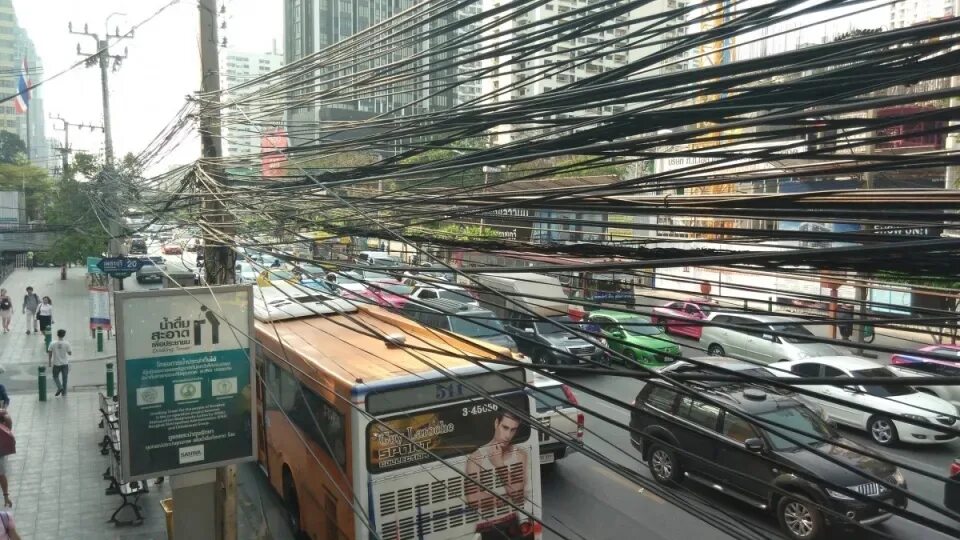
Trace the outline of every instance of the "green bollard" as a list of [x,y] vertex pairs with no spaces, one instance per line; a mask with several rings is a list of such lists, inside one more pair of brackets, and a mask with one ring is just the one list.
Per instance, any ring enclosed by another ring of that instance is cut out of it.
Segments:
[[103,352],[104,348],[104,343],[103,332],[102,328],[98,328],[96,331],[97,348],[97,352]]
[[52,341],[52,332],[50,328],[48,328],[44,331],[45,349],[45,350],[49,350],[50,345]]
[[38,369],[38,379],[39,401],[43,402],[47,401],[47,388],[46,367],[40,366]]
[[107,397],[114,397],[114,363],[106,363],[106,385]]

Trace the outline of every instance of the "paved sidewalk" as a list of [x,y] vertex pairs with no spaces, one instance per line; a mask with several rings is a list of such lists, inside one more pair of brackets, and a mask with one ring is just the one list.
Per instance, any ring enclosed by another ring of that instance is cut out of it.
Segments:
[[43,336],[35,334],[26,335],[27,319],[20,311],[23,297],[27,286],[32,286],[39,296],[50,296],[54,306],[53,329],[54,336],[58,329],[65,329],[73,350],[69,383],[70,387],[90,387],[105,384],[105,363],[113,360],[114,344],[113,340],[104,340],[104,352],[97,352],[95,339],[89,335],[89,302],[85,279],[85,268],[73,267],[68,270],[68,280],[60,280],[59,268],[16,269],[0,286],[7,289],[15,304],[14,316],[10,334],[0,334],[0,365],[6,372],[1,378],[11,392],[36,390],[37,366],[46,365],[46,355]]
[[[17,394],[12,396],[10,410],[17,439],[17,453],[8,458],[8,479],[14,519],[23,540],[163,540],[167,538],[165,517],[160,507],[160,501],[171,496],[169,480],[158,486],[150,482],[150,492],[139,499],[145,520],[141,526],[117,527],[107,521],[122,501],[119,495],[106,495],[104,491],[109,483],[100,476],[110,464],[110,457],[101,455],[98,445],[103,433],[98,426],[99,416],[97,391],[70,392],[66,398],[49,397],[49,402],[40,402],[34,394]],[[256,464],[240,465],[238,479],[239,540],[292,540],[282,505]],[[122,520],[133,516],[126,508],[118,517]]]
[[109,483],[100,476],[109,464],[109,457],[101,455],[97,444],[102,433],[97,425],[99,417],[97,392],[74,392],[63,398],[50,397],[48,402],[39,402],[35,395],[13,395],[10,408],[17,440],[17,453],[8,459],[8,475],[14,518],[21,535],[25,540],[69,539],[86,540],[127,539],[160,540],[166,538],[165,519],[158,502],[170,496],[169,483],[153,487],[140,500],[145,518],[143,525],[136,527],[116,527],[107,521],[121,502],[119,495],[105,495],[104,491]]

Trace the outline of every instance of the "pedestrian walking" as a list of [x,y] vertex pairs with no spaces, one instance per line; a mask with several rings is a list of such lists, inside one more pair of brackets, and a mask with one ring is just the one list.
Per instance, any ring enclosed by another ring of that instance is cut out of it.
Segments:
[[35,333],[38,331],[38,321],[36,315],[41,303],[39,296],[35,293],[32,286],[28,286],[26,289],[26,294],[23,301],[22,313],[26,315],[27,325],[26,334],[31,334],[31,327]]
[[21,540],[21,538],[16,530],[12,515],[7,511],[0,511],[0,540]]
[[53,319],[53,314],[52,301],[48,296],[44,296],[40,305],[37,311],[37,318],[39,322],[40,332],[41,335],[45,335],[50,329]]
[[10,329],[10,324],[12,319],[13,307],[12,299],[8,295],[6,289],[0,289],[0,327],[3,333],[8,333]]
[[34,253],[31,251],[27,253],[27,264],[28,270],[33,270],[34,266]]
[[5,507],[12,507],[12,501],[9,496],[7,472],[7,457],[16,452],[16,442],[13,433],[13,425],[11,416],[7,410],[3,409],[0,412],[0,488],[3,494]]
[[52,366],[53,379],[57,389],[55,396],[66,396],[69,368],[69,358],[72,354],[72,349],[70,344],[65,338],[67,330],[61,329],[57,333],[57,340],[52,342],[48,349],[48,367]]

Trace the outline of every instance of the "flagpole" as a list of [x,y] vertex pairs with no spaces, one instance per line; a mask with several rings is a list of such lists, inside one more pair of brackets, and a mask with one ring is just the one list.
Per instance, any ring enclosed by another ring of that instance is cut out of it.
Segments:
[[31,109],[29,102],[25,112],[26,116],[26,146],[28,159],[28,163],[32,165],[31,142],[31,130],[30,113]]

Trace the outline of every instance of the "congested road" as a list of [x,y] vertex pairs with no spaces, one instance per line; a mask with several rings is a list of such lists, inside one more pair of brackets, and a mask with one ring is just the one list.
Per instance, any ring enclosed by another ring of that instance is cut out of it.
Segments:
[[[607,538],[724,538],[729,536],[716,526],[717,522],[709,512],[729,513],[736,538],[782,538],[774,517],[704,488],[687,484],[672,488],[668,491],[681,496],[690,508],[682,509],[653,493],[647,488],[627,480],[582,454],[574,454],[558,462],[553,474],[543,475],[543,493],[546,521],[566,537]],[[627,430],[593,414],[587,413],[584,443],[609,458],[652,482],[646,463],[641,463],[639,453],[632,447]],[[864,435],[852,430],[843,430],[843,435],[892,460],[943,477],[953,459],[960,455],[960,441],[927,447],[901,446],[889,449],[876,446]],[[572,378],[577,382],[614,400],[630,404],[644,384],[633,379],[601,375],[587,375]],[[948,536],[896,516],[878,527],[880,531],[899,539],[944,539]],[[911,493],[938,504],[942,504],[943,482],[904,470],[904,475]],[[629,414],[626,409],[582,392],[577,392],[579,403],[586,409],[624,424],[629,422]],[[950,524],[951,519],[912,501],[908,507],[911,511]],[[677,338],[684,356],[703,356],[695,341]],[[877,534],[867,531],[851,531],[850,538],[878,538]],[[545,538],[559,538],[549,532]]]
[[[587,412],[585,444],[619,465],[639,474],[648,484],[635,483],[580,453],[575,453],[559,461],[553,470],[543,475],[543,516],[548,528],[544,538],[622,539],[627,538],[663,539],[783,538],[773,516],[700,486],[688,483],[668,488],[653,483],[647,467],[631,444],[628,432],[620,425],[630,423],[628,410],[583,392],[576,392],[580,403]],[[901,446],[889,449],[877,446],[861,433],[844,429],[844,436],[892,460],[942,477],[953,459],[960,455],[960,442],[928,447]],[[644,384],[634,379],[600,375],[571,376],[576,382],[619,402],[630,404]],[[893,517],[874,531],[852,530],[845,535],[856,540],[878,538],[878,532],[899,539],[945,539],[950,537],[900,517]],[[942,502],[943,482],[904,470],[910,493],[938,504]],[[150,256],[161,255],[170,263],[195,268],[195,254],[186,252],[182,255],[162,255],[159,242],[148,245]],[[875,345],[900,349],[915,349],[921,339],[879,335]],[[684,356],[705,356],[703,346],[694,340],[673,336]],[[909,510],[949,524],[949,518],[912,501]],[[877,364],[889,363],[890,353],[876,353]],[[131,278],[129,288],[160,288],[159,284],[136,285]],[[828,328],[811,326],[813,332],[826,338]]]

